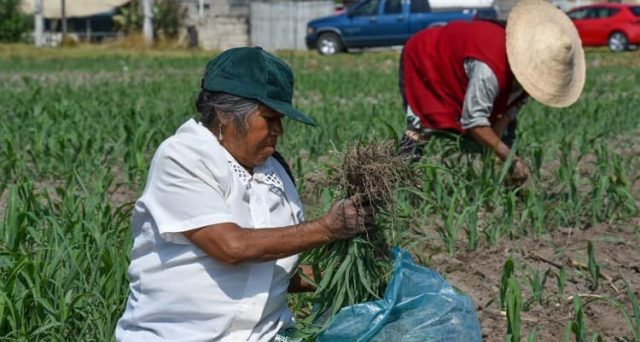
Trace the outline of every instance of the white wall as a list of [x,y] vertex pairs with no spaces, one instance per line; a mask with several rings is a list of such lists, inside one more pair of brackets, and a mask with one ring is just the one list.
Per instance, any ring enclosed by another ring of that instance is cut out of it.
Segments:
[[268,50],[289,49],[303,50],[306,49],[305,40],[307,22],[316,18],[333,14],[335,10],[335,5],[333,0],[324,0],[322,1],[307,1],[303,2],[291,1],[276,2],[272,3],[252,2],[250,10],[250,40],[252,45],[260,46]]
[[234,47],[249,46],[248,31],[249,29],[247,19],[242,17],[234,17],[210,16],[206,18],[205,22],[197,26],[198,32],[198,46],[205,50],[225,50]]

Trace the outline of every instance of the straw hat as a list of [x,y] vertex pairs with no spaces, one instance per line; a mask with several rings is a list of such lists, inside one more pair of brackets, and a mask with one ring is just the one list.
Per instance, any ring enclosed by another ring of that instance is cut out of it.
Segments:
[[543,104],[554,107],[565,107],[574,103],[579,97],[584,87],[586,67],[581,41],[575,27],[569,18],[560,10],[544,0],[521,0],[513,8],[508,17],[506,31],[507,35],[506,39],[507,53],[510,66],[517,80],[532,97]]

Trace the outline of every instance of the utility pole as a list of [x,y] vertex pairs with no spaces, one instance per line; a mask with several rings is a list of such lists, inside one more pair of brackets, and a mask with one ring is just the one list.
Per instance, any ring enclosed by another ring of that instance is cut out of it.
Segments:
[[35,45],[39,47],[44,45],[44,28],[43,5],[43,0],[35,0],[34,27],[34,39]]
[[204,19],[204,0],[198,0],[198,16],[200,23],[202,23]]
[[153,21],[152,4],[152,0],[142,0],[144,20],[143,21],[143,33],[145,44],[149,47],[153,45]]
[[67,34],[67,29],[66,10],[66,0],[61,0],[61,18],[62,24],[61,22],[62,28],[62,33],[63,39]]

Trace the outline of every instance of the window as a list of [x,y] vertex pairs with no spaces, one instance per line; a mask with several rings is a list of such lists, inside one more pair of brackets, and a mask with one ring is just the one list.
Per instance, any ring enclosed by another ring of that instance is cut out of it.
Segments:
[[575,10],[568,13],[568,16],[572,19],[577,20],[581,19],[585,19],[587,18],[589,13],[589,9],[581,9],[579,10]]
[[398,14],[402,13],[402,4],[403,0],[387,0],[385,1],[384,12],[386,14]]
[[430,12],[430,9],[428,0],[412,0],[411,3],[410,12],[413,13],[423,13]]
[[615,14],[619,11],[618,9],[610,8],[594,8],[593,10],[593,14],[592,18],[595,18],[600,19],[609,17]]
[[605,18],[609,16],[609,12],[610,12],[608,8],[598,8],[594,9],[594,18]]
[[640,6],[632,6],[634,7],[630,7],[631,12],[636,16],[640,17]]
[[380,0],[367,0],[369,1],[362,2],[359,6],[355,7],[351,14],[355,16],[370,16],[377,15],[380,2]]

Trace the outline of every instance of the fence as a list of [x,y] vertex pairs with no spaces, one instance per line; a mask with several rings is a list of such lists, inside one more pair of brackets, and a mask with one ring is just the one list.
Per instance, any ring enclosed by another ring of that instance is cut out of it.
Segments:
[[250,10],[251,25],[250,26],[250,38],[253,45],[261,46],[267,50],[290,49],[301,50],[306,49],[305,39],[307,22],[313,19],[335,13],[334,1],[331,0],[327,1],[293,1],[266,3],[262,2],[252,2]]

